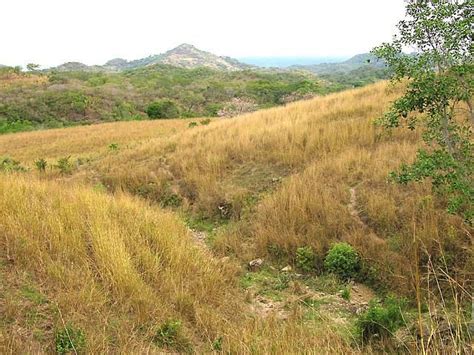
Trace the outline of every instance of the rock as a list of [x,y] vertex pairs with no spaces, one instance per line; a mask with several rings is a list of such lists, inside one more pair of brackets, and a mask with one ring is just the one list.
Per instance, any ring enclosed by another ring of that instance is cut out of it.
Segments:
[[290,272],[292,271],[292,267],[289,265],[288,265],[280,270],[283,272]]
[[263,264],[264,260],[260,258],[258,258],[249,262],[249,268],[251,271],[255,271],[259,269]]

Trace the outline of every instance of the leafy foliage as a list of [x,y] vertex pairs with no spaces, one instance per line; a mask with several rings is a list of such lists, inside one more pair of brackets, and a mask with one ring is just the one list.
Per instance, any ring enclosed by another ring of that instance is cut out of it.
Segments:
[[0,157],[0,171],[9,172],[22,172],[26,171],[26,168],[22,166],[20,162],[15,160],[8,157]]
[[152,119],[175,118],[179,116],[179,110],[177,106],[173,101],[169,100],[162,100],[160,101],[156,101],[150,104],[147,108],[147,115]]
[[303,246],[305,247],[301,247],[297,248],[296,253],[296,263],[297,267],[306,272],[308,272],[312,271],[315,267],[315,255],[311,247],[309,246]]
[[86,343],[85,335],[82,329],[73,327],[72,325],[66,325],[65,327],[57,332],[55,338],[55,349],[58,354],[64,354],[72,352],[77,354],[81,352],[84,348]]
[[[410,130],[420,125],[423,130],[423,139],[429,149],[420,150],[413,165],[403,165],[400,171],[392,174],[393,179],[401,183],[431,179],[435,190],[447,199],[448,212],[462,215],[468,223],[473,224],[474,208],[474,163],[472,137],[472,127],[474,123],[474,116],[472,100],[474,85],[473,75],[474,71],[472,53],[472,29],[474,6],[472,1],[410,1],[406,8],[407,18],[398,23],[399,34],[392,43],[385,43],[372,51],[379,57],[386,61],[394,73],[393,80],[398,81],[409,78],[406,94],[394,102],[391,108],[378,122],[386,127],[393,128],[405,124]],[[404,55],[402,49],[406,47],[413,47],[417,49],[414,55]]]
[[358,318],[356,324],[359,334],[363,341],[367,341],[377,336],[381,338],[385,338],[392,335],[395,331],[405,324],[403,312],[406,307],[405,300],[399,300],[393,297],[388,297],[382,305],[373,301],[369,304],[369,308]]
[[71,162],[70,161],[70,156],[67,157],[59,158],[55,167],[62,173],[60,174],[71,174],[72,172],[73,166]]
[[[344,85],[333,85],[307,72],[288,71],[246,70],[227,72],[204,68],[188,69],[159,64],[117,73],[77,71],[49,71],[41,74],[37,71],[25,73],[19,68],[0,68],[0,80],[5,79],[6,85],[0,85],[0,134],[34,129],[53,128],[107,121],[144,119],[148,117],[147,112],[150,104],[156,102],[171,101],[175,104],[166,116],[178,117],[209,117],[225,115],[229,108],[239,103],[238,107],[232,109],[233,115],[258,109],[282,104],[314,95],[319,95],[343,89]],[[152,107],[150,114],[155,118],[159,118],[161,110]]]
[[169,320],[164,322],[157,331],[153,339],[156,344],[161,347],[172,348],[176,350],[189,350],[190,346],[191,346],[189,342],[182,333],[182,325],[181,321],[177,320]]
[[329,251],[325,259],[324,263],[326,270],[340,277],[341,279],[346,280],[356,277],[359,271],[360,267],[360,262],[359,257],[357,253],[352,246],[346,243],[336,243]]
[[39,172],[45,172],[46,170],[47,165],[47,161],[45,159],[41,158],[37,160],[36,159],[34,163],[36,167]]

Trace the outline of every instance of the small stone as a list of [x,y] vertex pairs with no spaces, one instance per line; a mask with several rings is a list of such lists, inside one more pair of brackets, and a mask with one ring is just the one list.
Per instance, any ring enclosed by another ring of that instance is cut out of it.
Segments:
[[260,258],[258,258],[249,262],[249,269],[253,271],[258,270],[263,264],[264,260]]
[[292,267],[289,265],[288,265],[280,270],[283,272],[290,272],[292,271]]

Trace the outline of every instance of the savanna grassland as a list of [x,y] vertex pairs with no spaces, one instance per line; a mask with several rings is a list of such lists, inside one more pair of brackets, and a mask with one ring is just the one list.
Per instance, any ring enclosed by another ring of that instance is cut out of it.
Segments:
[[[208,121],[170,120],[113,123],[0,136],[1,175],[0,186],[0,349],[6,353],[67,351],[140,353],[165,351],[190,352],[265,353],[370,353],[390,352],[469,353],[472,340],[468,327],[474,266],[472,230],[458,217],[446,213],[446,201],[434,193],[428,183],[397,185],[387,177],[403,163],[412,161],[420,144],[420,131],[394,130],[387,132],[372,124],[402,92],[403,87],[381,83],[226,119]],[[355,255],[342,274],[329,257],[335,248]]]

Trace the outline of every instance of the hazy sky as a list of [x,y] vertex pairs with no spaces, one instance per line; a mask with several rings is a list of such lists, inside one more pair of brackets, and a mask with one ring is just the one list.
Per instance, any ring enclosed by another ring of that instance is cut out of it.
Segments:
[[17,65],[33,62],[44,66],[55,65],[68,61],[78,61],[88,64],[102,64],[109,59],[116,57],[134,59],[163,52],[182,43],[190,43],[201,49],[218,54],[236,57],[255,56],[347,56],[368,51],[380,42],[390,40],[394,32],[395,24],[404,16],[404,0],[240,0],[236,1],[220,0],[132,0],[2,0],[0,22],[0,64]]

